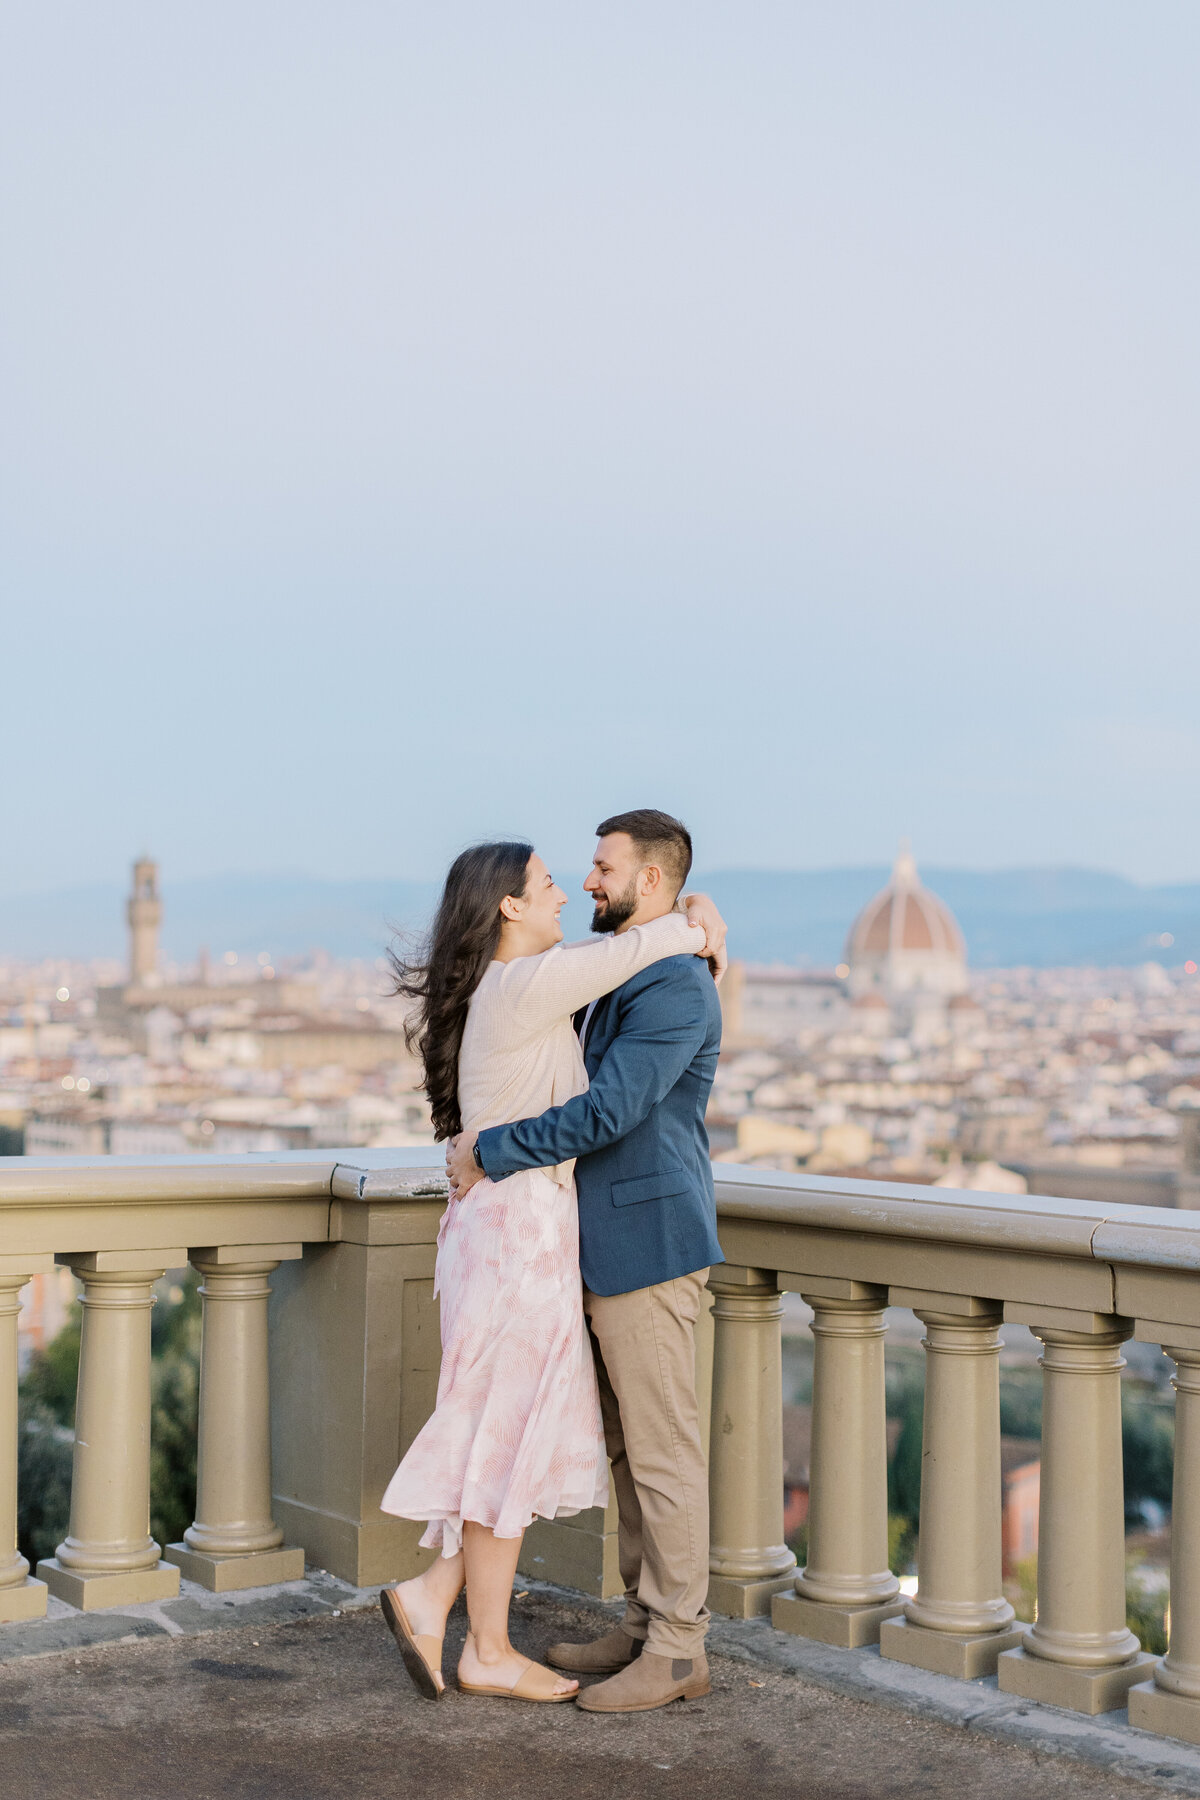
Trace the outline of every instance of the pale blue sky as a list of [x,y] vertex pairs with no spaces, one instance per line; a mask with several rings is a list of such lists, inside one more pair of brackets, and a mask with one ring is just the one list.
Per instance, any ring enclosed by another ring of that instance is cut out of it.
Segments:
[[425,877],[474,834],[521,830],[566,869],[581,867],[599,814],[648,801],[683,812],[706,866],[813,866],[880,861],[905,834],[929,864],[1094,863],[1143,879],[1200,877],[1200,467],[1199,11],[1193,1],[1007,0],[576,4],[481,0],[206,0],[13,0],[2,77],[5,608],[0,733],[5,800],[0,892],[115,876],[145,846],[176,876],[235,869]]

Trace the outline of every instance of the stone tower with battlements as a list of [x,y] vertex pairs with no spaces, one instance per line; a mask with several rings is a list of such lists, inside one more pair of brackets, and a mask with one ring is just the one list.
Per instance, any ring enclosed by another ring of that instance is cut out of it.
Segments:
[[148,858],[143,858],[134,863],[132,891],[127,903],[127,918],[130,936],[129,967],[131,985],[137,987],[153,985],[158,978],[158,935],[162,913],[157,864]]

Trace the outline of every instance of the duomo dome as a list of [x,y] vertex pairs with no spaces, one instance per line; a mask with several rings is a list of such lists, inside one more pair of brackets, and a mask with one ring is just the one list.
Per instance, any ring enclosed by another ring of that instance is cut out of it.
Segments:
[[957,922],[945,903],[921,884],[912,855],[904,849],[897,859],[889,884],[862,909],[849,932],[844,958],[849,970],[847,985],[852,999],[871,994],[881,995],[889,1005],[907,1010],[944,1007],[953,997],[964,993],[968,985],[966,946]]

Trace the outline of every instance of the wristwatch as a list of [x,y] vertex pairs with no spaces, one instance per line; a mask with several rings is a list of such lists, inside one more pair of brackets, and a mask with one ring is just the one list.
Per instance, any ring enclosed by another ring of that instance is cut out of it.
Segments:
[[473,1145],[472,1153],[475,1166],[485,1173],[486,1173],[481,1157],[478,1139]]

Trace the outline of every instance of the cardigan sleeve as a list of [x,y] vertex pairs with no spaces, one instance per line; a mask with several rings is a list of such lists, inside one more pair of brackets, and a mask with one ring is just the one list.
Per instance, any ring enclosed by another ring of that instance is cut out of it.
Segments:
[[706,953],[707,941],[702,927],[689,925],[683,913],[672,913],[621,933],[602,936],[571,946],[558,945],[537,956],[519,958],[503,966],[496,990],[522,1036],[540,1031],[614,989],[658,961],[677,955]]

